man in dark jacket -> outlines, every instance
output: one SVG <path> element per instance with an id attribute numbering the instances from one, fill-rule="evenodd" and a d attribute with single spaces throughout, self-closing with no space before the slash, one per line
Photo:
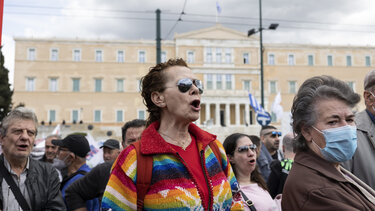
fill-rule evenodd
<path id="1" fill-rule="evenodd" d="M 0 183 L 1 187 L 0 198 L 0 210 L 21 210 L 19 208 L 31 210 L 64 210 L 65 206 L 59 188 L 60 184 L 58 175 L 51 165 L 34 160 L 29 157 L 32 150 L 37 132 L 37 117 L 32 111 L 23 107 L 19 107 L 11 111 L 3 120 L 0 129 L 0 142 L 3 150 L 3 154 L 0 158 Z M 10 187 L 14 183 L 14 188 L 19 190 L 21 194 L 16 197 L 13 191 Z M 10 179 L 7 182 L 6 176 Z M 8 182 L 14 180 L 14 182 Z"/>
<path id="2" fill-rule="evenodd" d="M 273 159 L 283 160 L 283 156 L 279 149 L 278 151 L 280 139 L 278 138 L 281 136 L 281 132 L 278 131 L 276 127 L 271 125 L 261 127 L 260 136 L 261 144 L 259 156 L 257 158 L 257 165 L 266 183 L 271 172 L 270 165 Z"/>
<path id="3" fill-rule="evenodd" d="M 58 156 L 59 160 L 63 161 L 67 168 L 67 177 L 62 180 L 61 187 L 62 197 L 66 203 L 66 195 L 65 193 L 67 188 L 76 181 L 92 170 L 86 163 L 86 156 L 90 151 L 90 147 L 88 142 L 86 138 L 81 134 L 71 134 L 61 140 L 54 140 L 51 142 L 55 145 L 59 146 L 59 151 Z M 88 211 L 95 211 L 99 210 L 99 199 L 95 198 L 94 199 L 85 201 L 86 206 L 85 206 Z M 72 209 L 68 205 L 67 207 L 67 211 Z"/>
<path id="4" fill-rule="evenodd" d="M 279 194 L 281 194 L 286 180 L 292 167 L 295 154 L 294 150 L 293 149 L 293 137 L 294 139 L 293 133 L 288 133 L 283 137 L 282 146 L 284 158 L 282 161 L 276 159 L 271 162 L 270 166 L 271 172 L 268 179 L 267 184 L 271 197 L 274 198 Z"/>
<path id="5" fill-rule="evenodd" d="M 375 70 L 371 70 L 365 77 L 364 82 L 364 88 L 363 97 L 366 107 L 366 109 L 356 114 L 355 119 L 356 124 L 357 128 L 357 138 L 358 140 L 357 145 L 357 149 L 352 159 L 342 164 L 344 167 L 351 172 L 368 185 L 375 190 L 375 167 L 373 164 L 375 160 Z"/>
<path id="6" fill-rule="evenodd" d="M 114 161 L 113 159 L 112 161 L 103 163 L 98 165 L 91 170 L 87 175 L 73 183 L 66 189 L 65 196 L 65 200 L 69 208 L 76 211 L 80 210 L 84 210 L 85 205 L 85 201 L 95 198 L 101 199 L 103 195 L 106 186 L 109 179 L 111 167 Z M 139 139 L 143 130 L 145 129 L 146 122 L 144 120 L 136 119 L 126 123 L 122 129 L 122 139 L 123 148 L 127 147 L 126 143 L 130 143 Z"/>

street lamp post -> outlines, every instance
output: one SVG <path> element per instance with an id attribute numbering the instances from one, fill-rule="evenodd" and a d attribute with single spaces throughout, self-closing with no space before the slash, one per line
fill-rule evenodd
<path id="1" fill-rule="evenodd" d="M 264 109 L 264 80 L 263 61 L 263 41 L 262 32 L 265 28 L 262 27 L 262 11 L 261 0 L 259 0 L 259 28 L 257 29 L 250 29 L 248 32 L 248 36 L 250 36 L 258 32 L 260 33 L 260 75 L 261 93 L 261 105 Z M 276 23 L 272 23 L 268 28 L 268 30 L 276 30 L 279 24 Z"/>

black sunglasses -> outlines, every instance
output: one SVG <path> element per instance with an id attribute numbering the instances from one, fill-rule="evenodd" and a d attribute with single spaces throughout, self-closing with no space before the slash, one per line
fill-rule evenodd
<path id="1" fill-rule="evenodd" d="M 247 145 L 239 147 L 238 147 L 237 151 L 240 153 L 245 152 L 245 151 L 248 152 L 250 148 L 254 153 L 256 149 L 257 148 L 255 144 L 249 144 L 251 145 Z"/>
<path id="2" fill-rule="evenodd" d="M 279 137 L 283 134 L 282 133 L 277 131 L 273 131 L 265 134 L 266 135 L 271 134 L 271 137 L 274 138 L 277 136 Z"/>
<path id="3" fill-rule="evenodd" d="M 187 92 L 191 88 L 193 84 L 198 88 L 200 94 L 204 93 L 203 92 L 203 86 L 202 81 L 197 79 L 183 78 L 178 81 L 177 84 L 179 91 L 183 93 Z"/>

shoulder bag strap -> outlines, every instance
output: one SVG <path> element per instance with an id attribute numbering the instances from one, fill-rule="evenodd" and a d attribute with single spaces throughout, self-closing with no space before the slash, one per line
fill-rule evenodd
<path id="1" fill-rule="evenodd" d="M 26 200 L 22 194 L 19 188 L 16 184 L 8 171 L 5 167 L 3 163 L 4 162 L 0 162 L 0 172 L 3 176 L 10 187 L 19 205 L 21 206 L 22 210 L 27 211 L 31 210 Z"/>
<path id="2" fill-rule="evenodd" d="M 256 211 L 256 209 L 252 201 L 248 199 L 248 198 L 240 189 L 240 192 L 244 200 L 246 205 L 248 206 L 251 211 Z"/>
<path id="3" fill-rule="evenodd" d="M 137 210 L 142 210 L 142 209 L 144 205 L 144 199 L 149 189 L 149 187 L 151 183 L 152 175 L 153 161 L 153 157 L 150 155 L 144 155 L 140 152 L 141 146 L 140 141 L 138 141 L 131 144 L 136 148 L 137 158 L 137 178 L 136 182 L 137 194 Z"/>

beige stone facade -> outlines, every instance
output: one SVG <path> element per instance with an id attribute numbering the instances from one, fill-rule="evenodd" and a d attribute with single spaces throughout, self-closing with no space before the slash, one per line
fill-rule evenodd
<path id="1" fill-rule="evenodd" d="M 24 103 L 36 112 L 40 121 L 56 123 L 61 123 L 64 119 L 67 125 L 81 121 L 103 127 L 119 127 L 126 121 L 136 118 L 146 118 L 147 113 L 139 92 L 140 79 L 156 61 L 156 43 L 152 40 L 134 40 L 130 41 L 118 40 L 91 40 L 52 38 L 48 39 L 25 38 L 15 38 L 16 45 L 13 105 Z M 218 25 L 204 29 L 175 35 L 174 40 L 162 41 L 162 60 L 174 57 L 184 58 L 197 76 L 204 82 L 205 89 L 202 97 L 200 118 L 196 123 L 213 131 L 235 131 L 256 133 L 259 129 L 254 112 L 249 103 L 248 93 L 254 94 L 260 104 L 260 58 L 258 37 L 248 37 L 243 33 Z M 285 111 L 289 111 L 296 92 L 304 80 L 312 76 L 325 74 L 334 76 L 348 82 L 357 93 L 363 93 L 363 76 L 373 68 L 375 46 L 346 46 L 283 44 L 264 43 L 264 81 L 265 109 L 269 111 L 277 93 L 280 92 L 282 99 L 281 104 Z M 362 101 L 358 109 L 364 109 Z M 278 126 L 280 121 L 274 123 Z"/>

